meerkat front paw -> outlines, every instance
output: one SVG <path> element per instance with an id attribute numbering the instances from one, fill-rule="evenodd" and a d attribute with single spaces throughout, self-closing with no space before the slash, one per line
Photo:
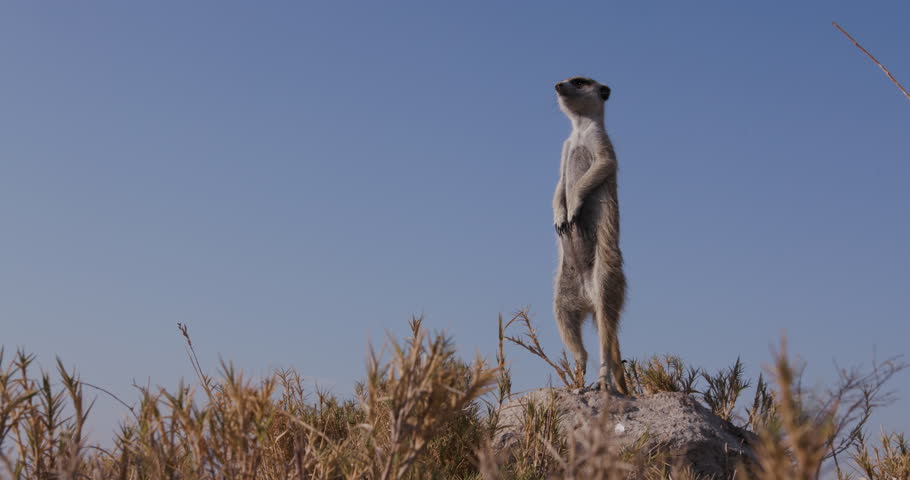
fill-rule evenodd
<path id="1" fill-rule="evenodd" d="M 555 211 L 554 218 L 554 227 L 558 235 L 563 235 L 569 231 L 570 225 L 567 220 L 567 216 L 565 208 L 561 208 Z"/>
<path id="2" fill-rule="evenodd" d="M 571 229 L 578 225 L 577 224 L 579 217 L 581 209 L 581 202 L 573 202 L 569 207 L 567 216 L 567 220 L 568 228 Z"/>

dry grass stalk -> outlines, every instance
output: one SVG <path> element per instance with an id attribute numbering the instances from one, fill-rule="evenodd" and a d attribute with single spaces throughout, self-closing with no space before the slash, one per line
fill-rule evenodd
<path id="1" fill-rule="evenodd" d="M 804 480 L 817 479 L 833 433 L 837 404 L 832 405 L 813 415 L 806 410 L 805 401 L 798 387 L 797 375 L 788 357 L 785 340 L 782 340 L 782 347 L 777 355 L 773 371 L 778 388 L 776 396 L 777 404 L 777 421 L 764 427 L 760 432 L 760 442 L 756 449 L 759 459 L 758 472 L 753 474 L 753 478 L 764 480 L 781 479 Z M 748 472 L 743 471 L 743 476 L 749 477 Z"/>
<path id="2" fill-rule="evenodd" d="M 644 362 L 633 359 L 625 361 L 625 370 L 627 382 L 630 386 L 632 393 L 638 395 L 652 394 L 662 392 L 680 392 L 688 394 L 698 393 L 695 387 L 701 373 L 699 368 L 687 367 L 679 356 L 666 354 L 661 356 L 655 355 Z"/>
<path id="3" fill-rule="evenodd" d="M 391 338 L 392 360 L 386 367 L 380 367 L 379 356 L 371 347 L 367 376 L 367 395 L 365 405 L 368 419 L 374 427 L 385 421 L 388 425 L 388 445 L 374 446 L 376 462 L 375 479 L 401 478 L 405 476 L 439 430 L 449 418 L 461 412 L 475 400 L 490 390 L 497 377 L 496 368 L 487 368 L 481 358 L 477 358 L 465 380 L 464 370 L 457 368 L 454 348 L 450 340 L 441 334 L 424 343 L 425 334 L 421 326 L 423 318 L 415 318 L 411 320 L 412 337 L 402 345 Z"/>
<path id="4" fill-rule="evenodd" d="M 708 388 L 703 392 L 703 400 L 712 410 L 714 414 L 728 421 L 733 421 L 733 411 L 741 392 L 750 386 L 749 382 L 744 379 L 744 366 L 738 357 L 733 366 L 725 370 L 721 370 L 714 376 L 703 372 L 703 377 L 708 384 Z"/>
<path id="5" fill-rule="evenodd" d="M 886 433 L 882 431 L 880 439 L 880 446 L 869 447 L 866 443 L 865 438 L 861 436 L 852 453 L 851 458 L 855 465 L 854 470 L 864 475 L 866 480 L 881 480 L 904 479 L 910 478 L 910 445 L 903 434 Z"/>
<path id="6" fill-rule="evenodd" d="M 882 362 L 874 361 L 870 370 L 864 371 L 858 368 L 838 369 L 838 380 L 833 386 L 828 388 L 819 402 L 822 410 L 837 406 L 838 414 L 835 420 L 827 457 L 835 458 L 840 454 L 855 446 L 873 412 L 879 408 L 894 402 L 896 398 L 893 392 L 885 390 L 886 385 L 894 375 L 910 367 L 901 357 L 892 357 Z"/>
<path id="7" fill-rule="evenodd" d="M 768 427 L 769 423 L 776 417 L 776 404 L 773 391 L 769 390 L 769 386 L 764 380 L 763 374 L 760 374 L 755 391 L 752 406 L 746 411 L 746 421 L 742 428 L 752 431 L 757 431 Z"/>
<path id="8" fill-rule="evenodd" d="M 561 358 L 554 362 L 543 350 L 536 332 L 531 323 L 527 310 L 522 310 L 515 313 L 512 319 L 504 325 L 506 329 L 516 322 L 525 327 L 524 339 L 508 336 L 504 338 L 528 351 L 543 360 L 551 366 L 565 386 L 569 388 L 582 388 L 586 386 L 584 377 L 585 365 L 571 364 L 563 348 Z"/>
<path id="9" fill-rule="evenodd" d="M 512 472 L 517 476 L 522 478 L 535 474 L 540 474 L 553 471 L 561 455 L 565 453 L 567 434 L 561 430 L 561 424 L 566 413 L 559 403 L 555 395 L 551 394 L 545 402 L 538 403 L 529 399 L 522 403 L 523 411 L 517 449 L 518 454 L 514 463 L 511 467 Z"/>
<path id="10" fill-rule="evenodd" d="M 908 100 L 910 100 L 910 94 L 898 81 L 885 66 L 880 63 L 874 56 L 863 47 L 849 34 L 841 27 L 836 22 L 832 22 L 832 25 L 848 38 L 851 42 L 874 62 L 888 77 L 892 81 Z"/>
<path id="11" fill-rule="evenodd" d="M 512 383 L 510 370 L 507 364 L 504 347 L 505 339 L 505 328 L 501 313 L 498 318 L 498 346 L 496 356 L 498 375 L 496 382 L 496 387 L 493 400 L 481 399 L 486 405 L 488 433 L 491 436 L 495 435 L 498 427 L 500 416 L 500 412 L 504 403 L 511 397 L 511 391 Z"/>

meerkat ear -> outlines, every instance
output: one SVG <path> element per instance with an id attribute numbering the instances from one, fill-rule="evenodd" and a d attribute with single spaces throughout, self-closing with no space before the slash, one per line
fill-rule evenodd
<path id="1" fill-rule="evenodd" d="M 602 99 L 605 101 L 609 98 L 610 94 L 611 91 L 609 87 L 605 85 L 601 85 L 600 90 L 599 88 L 599 93 Z"/>

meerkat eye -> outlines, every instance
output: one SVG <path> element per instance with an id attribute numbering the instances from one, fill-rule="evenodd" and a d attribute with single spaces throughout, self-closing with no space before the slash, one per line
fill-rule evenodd
<path id="1" fill-rule="evenodd" d="M 571 82 L 574 87 L 579 88 L 584 87 L 587 83 L 582 79 L 573 79 Z"/>

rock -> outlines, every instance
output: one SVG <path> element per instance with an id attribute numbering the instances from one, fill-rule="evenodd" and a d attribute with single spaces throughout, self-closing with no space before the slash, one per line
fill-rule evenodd
<path id="1" fill-rule="evenodd" d="M 750 445 L 756 444 L 757 438 L 753 433 L 739 428 L 715 415 L 691 396 L 683 393 L 660 393 L 636 398 L 609 394 L 593 389 L 566 389 L 544 388 L 514 397 L 504 404 L 500 412 L 499 429 L 493 444 L 498 449 L 509 449 L 515 444 L 520 433 L 524 404 L 531 401 L 544 406 L 552 394 L 565 413 L 561 425 L 562 431 L 578 438 L 592 428 L 604 428 L 600 415 L 606 409 L 609 415 L 606 425 L 613 425 L 610 434 L 621 448 L 645 439 L 648 447 L 656 447 L 670 455 L 671 461 L 690 466 L 695 473 L 708 477 L 712 476 L 723 477 L 732 474 L 739 462 L 754 463 L 755 455 Z"/>

